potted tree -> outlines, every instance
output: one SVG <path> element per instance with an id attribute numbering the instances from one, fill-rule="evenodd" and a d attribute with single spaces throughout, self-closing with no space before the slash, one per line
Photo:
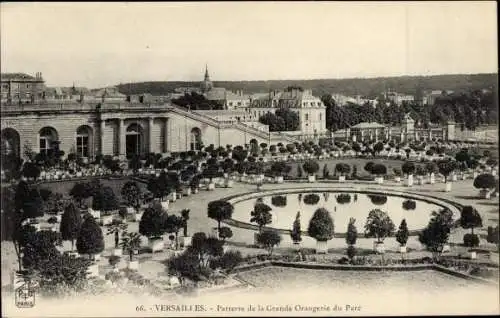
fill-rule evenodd
<path id="1" fill-rule="evenodd" d="M 209 179 L 209 183 L 207 185 L 207 191 L 211 191 L 215 190 L 215 184 L 213 180 L 215 178 L 219 176 L 219 169 L 218 164 L 214 163 L 210 165 L 209 165 L 204 169 L 202 173 L 203 177 L 204 177 Z"/>
<path id="2" fill-rule="evenodd" d="M 430 184 L 434 184 L 435 182 L 435 173 L 439 172 L 438 171 L 438 168 L 435 162 L 428 162 L 426 165 L 426 169 L 429 174 L 429 182 Z"/>
<path id="3" fill-rule="evenodd" d="M 416 169 L 416 173 L 418 177 L 417 181 L 419 186 L 424 184 L 424 177 L 427 173 L 424 166 L 420 166 L 420 164 Z"/>
<path id="4" fill-rule="evenodd" d="M 138 253 L 141 243 L 141 238 L 139 233 L 133 232 L 123 232 L 121 239 L 121 247 L 124 251 L 128 253 L 129 259 L 128 268 L 132 270 L 138 270 L 139 262 L 133 260 L 133 255 Z"/>
<path id="5" fill-rule="evenodd" d="M 271 166 L 271 170 L 273 173 L 275 177 L 275 182 L 278 183 L 284 183 L 283 176 L 285 172 L 290 171 L 291 167 L 284 162 L 282 161 L 276 161 L 278 162 L 274 162 Z"/>
<path id="6" fill-rule="evenodd" d="M 185 247 L 187 247 L 191 245 L 191 236 L 188 235 L 188 224 L 190 209 L 184 209 L 182 210 L 181 211 L 181 215 L 183 222 L 183 241 L 182 245 Z"/>
<path id="7" fill-rule="evenodd" d="M 340 174 L 339 178 L 339 182 L 345 182 L 346 176 L 347 175 L 350 173 L 350 169 L 351 170 L 349 165 L 345 163 L 337 163 L 335 167 L 335 171 L 336 171 Z"/>
<path id="8" fill-rule="evenodd" d="M 212 201 L 208 203 L 207 212 L 209 218 L 216 220 L 218 224 L 217 229 L 218 234 L 220 235 L 220 228 L 221 228 L 220 224 L 223 220 L 230 219 L 234 211 L 234 208 L 232 204 L 226 201 L 222 200 L 215 200 L 217 201 Z"/>
<path id="9" fill-rule="evenodd" d="M 165 226 L 167 234 L 168 233 L 174 233 L 175 235 L 175 249 L 178 250 L 179 248 L 179 234 L 178 234 L 181 228 L 183 228 L 185 223 L 183 218 L 184 217 L 171 214 L 172 215 L 168 215 L 166 221 Z"/>
<path id="10" fill-rule="evenodd" d="M 403 219 L 396 234 L 396 240 L 400 245 L 400 253 L 406 253 L 407 249 L 406 245 L 409 237 L 409 232 L 406 221 L 407 220 Z"/>
<path id="11" fill-rule="evenodd" d="M 356 244 L 358 234 L 357 229 L 355 225 L 355 218 L 351 217 L 349 221 L 346 236 L 346 242 L 348 246 L 347 250 L 347 254 L 352 263 L 356 254 L 355 244 Z"/>
<path id="12" fill-rule="evenodd" d="M 496 189 L 497 182 L 494 176 L 490 174 L 480 174 L 474 179 L 474 183 L 473 184 L 475 188 L 481 189 L 480 193 L 483 199 L 490 199 L 492 190 Z"/>
<path id="13" fill-rule="evenodd" d="M 125 232 L 128 226 L 127 224 L 122 222 L 123 221 L 114 218 L 111 224 L 107 225 L 108 229 L 106 235 L 114 235 L 115 246 L 114 247 L 113 255 L 122 256 L 123 252 L 123 251 L 119 246 L 120 238 L 120 234 L 121 232 Z"/>
<path id="14" fill-rule="evenodd" d="M 103 234 L 101 229 L 93 217 L 87 216 L 84 220 L 80 228 L 76 244 L 78 253 L 81 254 L 87 254 L 91 260 L 95 260 L 95 254 L 101 253 L 104 249 L 104 241 Z"/>
<path id="15" fill-rule="evenodd" d="M 448 160 L 443 160 L 438 163 L 438 168 L 440 173 L 444 176 L 445 186 L 445 192 L 450 192 L 452 187 L 452 185 L 450 181 L 449 180 L 449 176 L 456 168 L 456 164 L 454 161 Z"/>
<path id="16" fill-rule="evenodd" d="M 415 172 L 416 168 L 414 163 L 412 162 L 406 161 L 402 166 L 401 170 L 407 177 L 406 182 L 406 186 L 411 187 L 413 184 L 413 173 Z"/>
<path id="17" fill-rule="evenodd" d="M 308 233 L 311 237 L 315 238 L 317 242 L 316 247 L 316 253 L 328 253 L 328 240 L 332 239 L 334 234 L 334 223 L 329 211 L 323 208 L 318 208 L 313 215 L 309 223 L 308 229 Z"/>
<path id="18" fill-rule="evenodd" d="M 80 209 L 77 208 L 74 203 L 69 203 L 66 207 L 64 212 L 61 218 L 60 231 L 62 239 L 71 241 L 71 250 L 74 251 L 74 242 L 78 237 L 78 236 L 82 222 L 82 218 L 81 216 Z"/>
<path id="19" fill-rule="evenodd" d="M 257 242 L 255 242 L 261 246 L 262 246 L 268 250 L 269 254 L 269 256 L 272 256 L 272 254 L 274 247 L 278 245 L 281 241 L 281 237 L 277 231 L 272 229 L 269 229 L 259 233 L 257 237 Z"/>
<path id="20" fill-rule="evenodd" d="M 162 236 L 166 231 L 166 220 L 168 216 L 167 213 L 160 209 L 156 209 L 152 207 L 148 207 L 145 211 L 139 223 L 139 233 L 144 236 L 148 237 L 148 241 L 151 249 L 153 253 L 157 251 L 162 251 L 164 248 L 164 244 Z"/>
<path id="21" fill-rule="evenodd" d="M 127 181 L 123 186 L 121 190 L 121 194 L 122 198 L 126 201 L 127 206 L 132 207 L 135 211 L 136 215 L 139 210 L 143 194 L 141 189 L 136 181 Z"/>
<path id="22" fill-rule="evenodd" d="M 384 240 L 386 237 L 391 235 L 394 231 L 395 226 L 390 218 L 387 213 L 379 209 L 374 209 L 369 212 L 365 226 L 365 237 L 375 237 L 374 250 L 381 254 L 385 253 Z"/>
<path id="23" fill-rule="evenodd" d="M 223 246 L 224 252 L 228 251 L 227 250 L 227 245 L 225 245 L 227 239 L 230 239 L 233 235 L 232 229 L 226 226 L 222 226 L 220 230 L 219 236 L 222 241 L 224 245 Z"/>
<path id="24" fill-rule="evenodd" d="M 474 228 L 479 227 L 479 228 L 483 226 L 481 216 L 477 210 L 471 206 L 464 206 L 461 211 L 460 226 L 465 229 L 471 229 L 471 233 L 465 234 L 463 238 L 464 246 L 469 247 L 475 247 L 479 246 L 479 238 L 474 232 Z M 472 259 L 476 259 L 476 252 L 472 251 L 470 255 Z"/>
<path id="25" fill-rule="evenodd" d="M 399 168 L 393 168 L 394 175 L 395 175 L 394 179 L 397 183 L 401 182 L 401 180 L 402 170 Z"/>
<path id="26" fill-rule="evenodd" d="M 385 165 L 381 164 L 374 164 L 371 171 L 376 177 L 375 179 L 378 184 L 383 184 L 384 179 L 384 175 L 387 174 L 387 169 Z"/>
<path id="27" fill-rule="evenodd" d="M 254 206 L 254 209 L 251 211 L 250 216 L 251 214 L 250 222 L 255 223 L 257 223 L 258 227 L 258 233 L 254 234 L 254 242 L 257 246 L 258 242 L 258 234 L 262 232 L 262 228 L 266 225 L 272 223 L 272 214 L 269 212 L 273 209 L 272 208 L 266 204 L 262 202 L 258 201 Z"/>
<path id="28" fill-rule="evenodd" d="M 293 223 L 292 229 L 290 234 L 294 245 L 299 246 L 300 246 L 300 242 L 302 241 L 301 232 L 300 216 L 300 212 L 301 211 L 297 212 L 296 217 Z"/>
<path id="29" fill-rule="evenodd" d="M 316 178 L 315 173 L 319 171 L 319 165 L 317 161 L 313 160 L 306 160 L 302 166 L 305 172 L 306 171 L 308 174 L 308 181 L 311 182 L 315 182 L 316 180 Z"/>
<path id="30" fill-rule="evenodd" d="M 432 216 L 426 228 L 420 232 L 419 237 L 419 242 L 424 245 L 432 252 L 434 260 L 438 260 L 440 254 L 446 251 L 446 247 L 453 223 L 453 215 L 450 210 L 444 209 L 432 213 Z"/>

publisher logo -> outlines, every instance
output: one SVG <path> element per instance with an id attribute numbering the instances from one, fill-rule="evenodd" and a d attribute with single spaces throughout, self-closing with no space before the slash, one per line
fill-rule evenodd
<path id="1" fill-rule="evenodd" d="M 31 308 L 35 306 L 35 290 L 34 285 L 28 282 L 24 282 L 22 285 L 18 286 L 15 290 L 15 303 L 16 307 L 21 308 Z"/>

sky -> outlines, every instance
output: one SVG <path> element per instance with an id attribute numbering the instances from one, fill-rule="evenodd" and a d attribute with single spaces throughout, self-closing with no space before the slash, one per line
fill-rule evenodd
<path id="1" fill-rule="evenodd" d="M 138 81 L 201 81 L 207 63 L 211 77 L 214 81 L 343 78 L 414 75 L 496 73 L 498 69 L 496 2 L 242 2 L 113 3 L 9 3 L 1 2 L 0 7 L 1 45 L 1 72 L 42 73 L 48 86 L 84 86 L 92 88 Z"/>

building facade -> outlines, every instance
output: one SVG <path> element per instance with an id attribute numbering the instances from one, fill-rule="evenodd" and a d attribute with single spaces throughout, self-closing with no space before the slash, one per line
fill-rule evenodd
<path id="1" fill-rule="evenodd" d="M 0 83 L 1 87 L 0 94 L 0 99 L 2 103 L 32 104 L 44 98 L 45 84 L 41 73 L 38 73 L 34 76 L 22 73 L 2 73 L 0 76 Z"/>

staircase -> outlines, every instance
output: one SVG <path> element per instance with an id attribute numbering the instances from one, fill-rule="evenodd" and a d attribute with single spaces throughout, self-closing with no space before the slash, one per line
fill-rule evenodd
<path id="1" fill-rule="evenodd" d="M 203 123 L 219 129 L 232 128 L 247 134 L 251 137 L 255 137 L 260 138 L 266 140 L 270 142 L 284 142 L 292 143 L 298 141 L 298 140 L 288 135 L 281 133 L 270 133 L 263 131 L 257 129 L 236 120 L 220 121 L 213 118 L 209 116 L 182 108 L 178 106 L 169 105 L 171 106 L 167 106 L 167 110 L 180 115 Z"/>

